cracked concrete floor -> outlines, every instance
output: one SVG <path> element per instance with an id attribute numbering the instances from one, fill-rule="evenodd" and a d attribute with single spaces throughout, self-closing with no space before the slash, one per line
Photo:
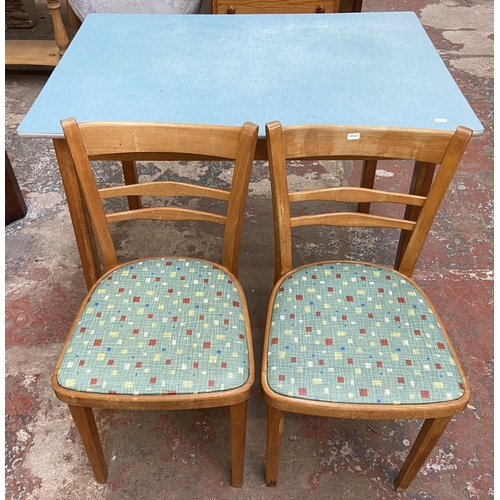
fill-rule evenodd
<path id="1" fill-rule="evenodd" d="M 133 412 L 102 410 L 96 414 L 110 472 L 107 485 L 96 484 L 66 407 L 55 398 L 50 386 L 51 373 L 63 341 L 86 290 L 52 145 L 47 139 L 19 139 L 15 130 L 48 78 L 48 72 L 30 68 L 9 68 L 6 75 L 6 147 L 28 206 L 28 215 L 5 229 L 6 499 L 114 499 L 145 498 L 214 499 L 286 497 L 296 499 L 493 499 L 493 1 L 468 0 L 364 0 L 364 11 L 415 10 L 440 54 L 484 126 L 485 134 L 472 140 L 438 216 L 418 264 L 415 277 L 430 296 L 446 325 L 471 381 L 472 397 L 468 408 L 453 421 L 406 494 L 395 493 L 391 485 L 418 430 L 418 421 L 349 421 L 288 414 L 285 422 L 278 489 L 264 487 L 265 433 L 265 405 L 260 397 L 258 381 L 249 404 L 245 483 L 241 491 L 229 487 L 228 413 L 226 409 L 179 412 Z M 272 284 L 271 214 L 267 166 L 259 161 L 254 166 L 243 237 L 240 274 L 250 307 L 256 360 L 259 367 L 266 307 Z M 353 254 L 350 246 L 362 240 L 364 248 L 357 257 L 390 262 L 393 234 L 384 238 L 368 233 L 348 232 L 340 238 L 326 229 L 311 243 L 300 231 L 296 236 L 295 258 L 298 264 L 322 255 Z M 205 225 L 176 224 L 146 251 L 154 252 L 163 247 L 209 258 L 216 255 L 221 235 Z M 359 182 L 360 166 L 356 163 L 323 162 L 315 165 L 297 164 L 291 178 L 302 184 L 314 179 L 336 184 Z M 201 176 L 212 182 L 226 182 L 227 172 L 215 164 L 159 166 L 143 164 L 140 171 L 143 176 L 157 176 L 163 170 L 178 178 Z M 378 168 L 377 183 L 406 183 L 406 173 L 387 164 Z M 146 226 L 132 233 L 126 225 L 117 229 L 127 238 L 121 255 L 134 254 Z M 44 36 L 42 22 L 30 31 L 33 36 Z M 19 37 L 19 30 L 7 30 L 6 37 Z"/>

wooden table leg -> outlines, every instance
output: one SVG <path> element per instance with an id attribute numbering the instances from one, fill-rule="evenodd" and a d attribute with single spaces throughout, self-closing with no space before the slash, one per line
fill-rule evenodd
<path id="1" fill-rule="evenodd" d="M 5 226 L 22 218 L 27 214 L 27 208 L 24 199 L 13 170 L 7 152 L 5 152 Z"/>
<path id="2" fill-rule="evenodd" d="M 94 284 L 101 274 L 99 260 L 92 227 L 90 223 L 79 187 L 73 161 L 66 140 L 62 139 L 54 139 L 53 142 L 66 195 L 69 210 L 74 230 L 78 248 L 82 264 L 86 284 L 88 289 Z"/>
<path id="3" fill-rule="evenodd" d="M 409 193 L 422 196 L 427 196 L 431 187 L 436 166 L 436 164 L 420 162 L 416 162 L 414 169 Z M 395 269 L 398 269 L 407 246 L 412 232 L 402 230 L 401 234 L 395 262 Z M 421 211 L 421 207 L 415 206 L 407 206 L 405 212 L 404 219 L 409 220 L 416 221 Z"/>
<path id="4" fill-rule="evenodd" d="M 363 0 L 354 0 L 353 11 L 354 12 L 361 12 L 362 8 Z"/>
<path id="5" fill-rule="evenodd" d="M 366 188 L 373 189 L 377 164 L 377 160 L 365 160 L 363 163 L 363 167 L 361 176 L 361 180 L 360 187 Z M 357 212 L 362 213 L 369 213 L 370 209 L 370 203 L 358 203 Z"/>
<path id="6" fill-rule="evenodd" d="M 138 178 L 136 165 L 136 161 L 122 161 L 122 165 L 124 176 L 125 185 L 138 184 Z M 128 196 L 128 204 L 130 210 L 142 208 L 141 200 L 139 196 Z"/>

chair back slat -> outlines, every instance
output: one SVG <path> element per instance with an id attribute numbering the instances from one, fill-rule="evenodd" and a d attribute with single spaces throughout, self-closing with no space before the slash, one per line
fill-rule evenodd
<path id="1" fill-rule="evenodd" d="M 409 232 L 410 236 L 397 265 L 399 271 L 410 277 L 439 207 L 472 134 L 472 130 L 459 126 L 455 132 L 434 130 L 383 127 L 320 125 L 283 126 L 276 121 L 266 124 L 266 131 L 274 215 L 275 249 L 275 281 L 292 269 L 292 227 L 311 225 L 333 225 L 337 226 L 398 228 Z M 362 159 L 372 163 L 381 160 L 412 160 L 426 168 L 441 164 L 430 186 L 414 186 L 414 194 L 383 191 L 361 187 L 339 187 L 289 192 L 287 178 L 287 160 L 311 160 L 328 159 Z M 347 202 L 360 204 L 381 203 L 405 204 L 417 214 L 412 220 L 391 214 L 387 216 L 364 213 L 331 212 L 330 208 L 324 213 L 317 213 L 313 215 L 291 216 L 290 203 L 301 201 Z"/>
<path id="2" fill-rule="evenodd" d="M 229 201 L 229 192 L 227 191 L 201 186 L 178 182 L 166 181 L 160 181 L 156 182 L 150 182 L 139 184 L 120 186 L 105 188 L 99 190 L 101 198 L 105 199 L 124 196 L 135 196 L 172 197 L 191 196 L 213 198 L 225 201 Z"/>
<path id="3" fill-rule="evenodd" d="M 381 227 L 394 228 L 413 231 L 416 222 L 406 220 L 374 215 L 370 215 L 362 213 L 344 212 L 336 212 L 338 213 L 318 214 L 305 216 L 291 217 L 291 227 L 295 227 L 313 225 L 332 225 L 346 227 Z"/>
<path id="4" fill-rule="evenodd" d="M 106 215 L 107 223 L 119 222 L 127 220 L 157 220 L 180 221 L 199 221 L 210 222 L 225 225 L 226 221 L 226 216 L 190 209 L 167 207 L 156 207 L 152 208 L 146 208 L 112 213 Z"/>
<path id="5" fill-rule="evenodd" d="M 294 192 L 289 193 L 289 202 L 306 201 L 332 201 L 349 203 L 350 202 L 356 203 L 363 202 L 379 202 L 403 204 L 415 206 L 423 206 L 426 197 L 388 192 L 372 189 L 353 187 L 336 187 L 332 188 Z"/>
<path id="6" fill-rule="evenodd" d="M 73 159 L 79 182 L 101 252 L 105 271 L 119 264 L 108 224 L 126 220 L 165 220 L 180 221 L 190 220 L 211 222 L 225 225 L 222 250 L 222 265 L 237 276 L 241 229 L 248 186 L 257 139 L 258 126 L 248 122 L 241 127 L 185 124 L 143 123 L 109 123 L 103 122 L 78 124 L 73 117 L 60 122 Z M 231 189 L 227 191 L 193 184 L 167 181 L 141 183 L 98 189 L 90 162 L 91 158 L 106 158 L 129 160 L 160 158 L 164 160 L 180 157 L 204 157 L 213 159 L 234 161 L 234 171 Z M 118 196 L 175 197 L 179 196 L 208 197 L 227 202 L 226 216 L 194 209 L 171 207 L 139 208 L 107 214 L 101 200 Z"/>

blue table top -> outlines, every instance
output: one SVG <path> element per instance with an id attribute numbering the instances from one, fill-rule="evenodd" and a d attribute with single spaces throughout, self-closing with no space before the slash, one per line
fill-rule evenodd
<path id="1" fill-rule="evenodd" d="M 283 125 L 317 123 L 397 126 L 453 130 L 459 125 L 467 126 L 479 135 L 484 129 L 444 64 L 415 14 L 411 12 L 382 13 L 261 15 L 180 15 L 92 14 L 88 16 L 17 131 L 21 136 L 59 138 L 63 137 L 59 121 L 72 116 L 79 121 L 142 121 L 241 125 L 248 120 L 260 125 L 260 137 L 265 134 L 265 123 L 279 119 Z"/>

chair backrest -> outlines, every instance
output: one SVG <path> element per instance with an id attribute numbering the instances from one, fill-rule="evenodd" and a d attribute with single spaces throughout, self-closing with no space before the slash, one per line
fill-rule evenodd
<path id="1" fill-rule="evenodd" d="M 109 228 L 109 223 L 137 219 L 181 221 L 193 220 L 211 222 L 225 225 L 222 252 L 222 265 L 237 276 L 241 232 L 246 198 L 257 138 L 258 126 L 247 121 L 242 127 L 182 124 L 115 122 L 77 123 L 74 117 L 60 121 L 71 153 L 84 199 L 92 222 L 101 253 L 105 269 L 109 270 L 118 264 L 116 251 Z M 180 159 L 190 158 L 220 160 L 234 160 L 234 171 L 230 191 L 174 181 L 161 181 L 132 184 L 98 189 L 89 160 L 106 159 L 161 161 L 159 160 Z M 175 197 L 184 196 L 212 198 L 227 201 L 227 211 L 225 216 L 199 210 L 168 206 L 132 209 L 113 213 L 106 213 L 101 200 L 125 196 Z"/>
<path id="2" fill-rule="evenodd" d="M 317 225 L 327 225 L 357 227 L 380 227 L 397 228 L 411 233 L 396 269 L 410 278 L 412 274 L 418 257 L 439 207 L 472 134 L 472 130 L 459 126 L 455 132 L 434 130 L 383 127 L 321 125 L 282 126 L 277 120 L 266 125 L 267 142 L 273 202 L 275 245 L 275 281 L 292 268 L 292 251 L 291 228 L 296 226 Z M 360 187 L 338 187 L 323 189 L 288 192 L 286 161 L 294 159 L 347 159 L 375 161 L 385 159 L 412 160 L 432 165 L 441 164 L 426 196 L 384 191 Z M 393 203 L 417 207 L 417 220 L 406 220 L 402 217 L 374 215 L 369 213 L 349 212 L 324 213 L 291 217 L 290 202 L 316 200 L 361 203 Z"/>

